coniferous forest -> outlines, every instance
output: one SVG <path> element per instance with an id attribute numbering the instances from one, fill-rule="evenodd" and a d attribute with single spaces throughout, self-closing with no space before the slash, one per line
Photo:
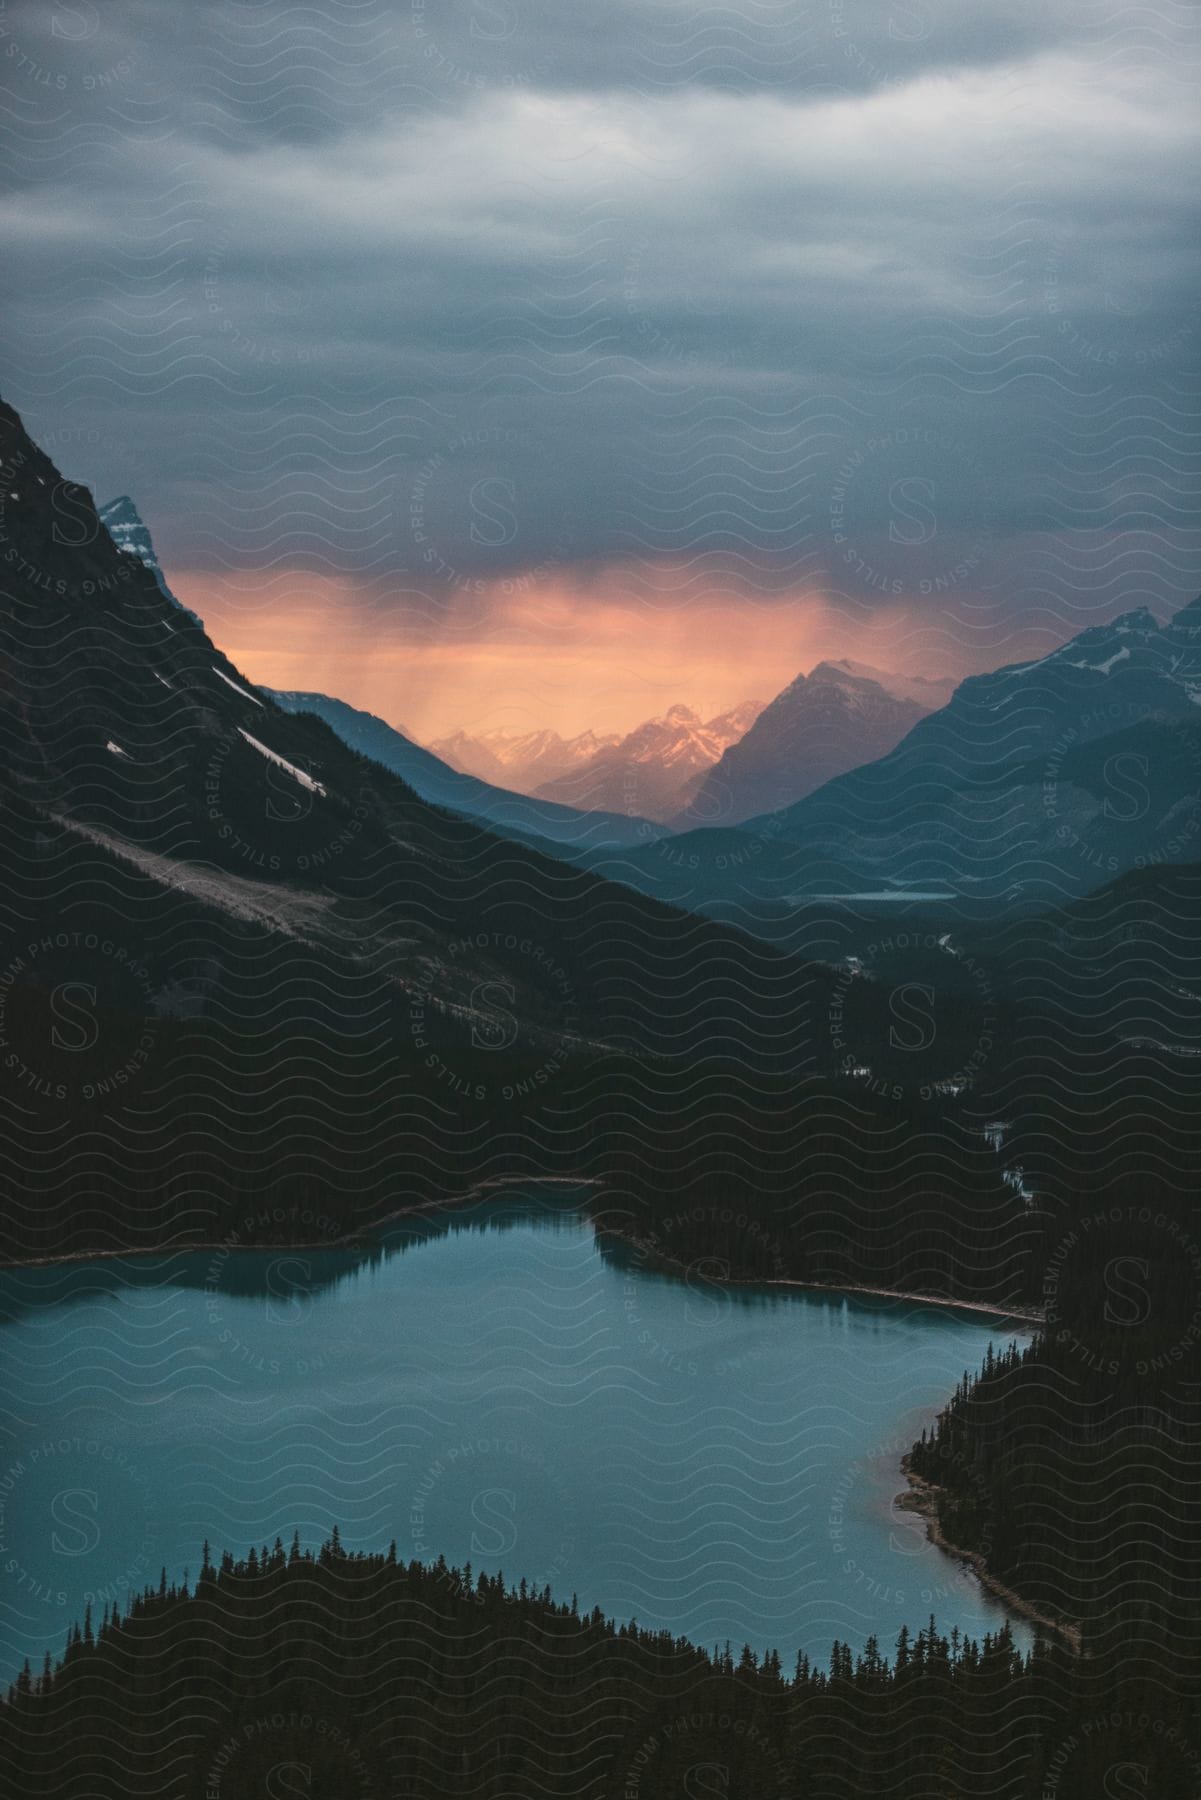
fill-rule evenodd
<path id="1" fill-rule="evenodd" d="M 528 1585 L 517 1572 L 493 1576 L 381 1554 L 347 1554 L 335 1533 L 318 1554 L 276 1542 L 241 1559 L 208 1549 L 189 1584 L 161 1583 L 78 1621 L 62 1661 L 24 1670 L 0 1711 L 6 1791 L 240 1799 L 265 1793 L 503 1796 L 547 1792 L 591 1796 L 792 1795 L 844 1800 L 875 1792 L 909 1800 L 975 1794 L 1091 1800 L 1126 1769 L 1135 1791 L 1187 1800 L 1198 1792 L 1196 1721 L 1201 1700 L 1201 1531 L 1198 1527 L 1195 1298 L 1178 1255 L 1165 1255 L 1148 1276 L 1153 1301 L 1134 1338 L 1098 1301 L 1142 1214 L 1114 1208 L 1053 1292 L 1054 1324 L 967 1378 L 908 1458 L 914 1474 L 932 1485 L 939 1529 L 1035 1609 L 1048 1627 L 1023 1656 L 1005 1631 L 978 1644 L 929 1626 L 857 1656 L 834 1642 L 826 1666 L 725 1644 L 707 1647 L 611 1620 Z M 1169 1242 L 1191 1214 L 1160 1195 L 1154 1204 Z"/>
<path id="2" fill-rule="evenodd" d="M 44 680 L 8 725 L 27 734 L 4 814 L 15 856 L 9 895 L 26 946 L 5 988 L 6 1092 L 23 1187 L 2 1221 L 10 1260 L 194 1244 L 304 1244 L 319 1204 L 323 1246 L 369 1265 L 371 1228 L 398 1210 L 444 1206 L 497 1181 L 574 1180 L 605 1257 L 620 1265 L 741 1282 L 804 1281 L 968 1300 L 1042 1320 L 1032 1341 L 971 1370 L 906 1461 L 932 1530 L 1039 1623 L 1035 1649 L 1021 1655 L 1005 1635 L 975 1644 L 933 1619 L 898 1642 L 793 1668 L 735 1645 L 697 1646 L 565 1606 L 562 1594 L 527 1591 L 521 1569 L 485 1576 L 365 1554 L 219 1546 L 187 1588 L 173 1581 L 80 1619 L 61 1663 L 24 1671 L 0 1712 L 4 1783 L 13 1794 L 583 1794 L 1003 1796 L 1195 1793 L 1201 1631 L 1196 1072 L 1132 1033 L 1191 978 L 1197 888 L 1188 864 L 962 941 L 961 958 L 986 971 L 987 1007 L 951 984 L 923 1080 L 890 1037 L 878 983 L 856 996 L 858 1032 L 880 1044 L 873 1081 L 857 1086 L 810 1028 L 841 990 L 831 969 L 519 849 L 517 888 L 506 887 L 513 850 L 421 802 L 385 770 L 325 746 L 324 774 L 360 785 L 375 837 L 325 879 L 321 929 L 294 929 L 295 884 L 254 890 L 271 935 L 268 959 L 249 954 L 255 926 L 218 843 L 201 884 L 177 847 L 169 864 L 136 774 L 82 775 L 78 694 L 121 708 L 121 736 L 147 739 L 143 635 L 169 604 L 152 582 L 98 623 L 69 598 L 9 619 L 14 658 L 31 629 L 93 647 L 63 692 Z M 23 1058 L 45 1036 L 47 997 L 83 975 L 72 919 L 82 907 L 96 941 L 117 943 L 140 914 L 142 971 L 99 994 L 99 1030 L 80 1059 L 58 1058 L 80 1087 L 65 1130 L 43 1131 Z M 568 1017 L 539 976 L 518 992 L 529 1017 L 503 1096 L 478 1017 L 429 991 L 466 949 L 480 982 L 506 979 L 532 883 L 546 895 L 553 967 L 574 996 Z M 397 944 L 355 937 L 364 897 L 415 922 L 425 944 L 421 1058 L 411 1052 L 413 990 L 386 986 Z M 139 1043 L 152 1038 L 139 1131 L 115 1133 L 108 1077 L 115 1055 L 140 1091 Z M 196 697 L 214 650 L 197 625 L 181 626 L 170 677 Z M 464 867 L 514 930 L 446 939 L 470 923 Z M 81 780 L 96 823 L 50 852 L 51 828 Z M 192 782 L 176 709 L 163 725 L 185 810 Z M 969 1080 L 936 1080 L 988 1037 L 989 1057 Z M 303 760 L 312 728 L 301 716 L 271 728 Z M 115 700 L 91 688 L 90 662 L 114 653 Z M 54 473 L 8 415 L 15 461 Z M 188 729 L 204 740 L 221 727 L 197 697 Z M 609 953 L 626 934 L 639 945 L 640 969 Z M 884 947 L 905 976 L 906 939 Z M 45 520 L 25 519 L 31 557 Z M 1106 1070 L 1123 1058 L 1119 1105 Z M 101 576 L 118 552 L 90 552 Z M 695 1003 L 694 965 L 713 1015 Z"/>
<path id="3" fill-rule="evenodd" d="M 983 0 L 0 0 L 0 1228 L 0 1800 L 1201 1800 L 1201 352 L 1200 5 Z"/>
<path id="4" fill-rule="evenodd" d="M 149 1588 L 123 1615 L 84 1620 L 59 1668 L 23 1676 L 0 1718 L 0 1742 L 14 1793 L 56 1791 L 69 1770 L 73 1791 L 102 1800 L 168 1794 L 187 1800 L 298 1792 L 344 1796 L 488 1797 L 545 1792 L 618 1800 L 645 1794 L 668 1800 L 716 1792 L 737 1800 L 849 1800 L 873 1792 L 908 1800 L 982 1793 L 1025 1800 L 1050 1792 L 1070 1800 L 1092 1800 L 1118 1762 L 1146 1770 L 1149 1793 L 1186 1800 L 1197 1791 L 1193 1695 L 1110 1682 L 1067 1650 L 1041 1646 L 1022 1659 L 1004 1633 L 979 1645 L 943 1636 L 935 1621 L 883 1650 L 872 1642 L 859 1658 L 835 1643 L 826 1668 L 721 1646 L 707 1653 L 681 1640 L 617 1624 L 504 1579 L 397 1560 L 395 1547 L 376 1556 L 346 1555 L 335 1537 L 315 1556 L 277 1543 L 241 1560 L 204 1561 L 191 1588 Z"/>

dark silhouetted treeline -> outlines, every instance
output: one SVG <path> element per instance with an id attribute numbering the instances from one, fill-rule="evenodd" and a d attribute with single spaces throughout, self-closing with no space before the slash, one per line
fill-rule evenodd
<path id="1" fill-rule="evenodd" d="M 86 1619 L 57 1669 L 24 1674 L 0 1712 L 0 1750 L 8 1793 L 110 1800 L 260 1800 L 263 1795 L 394 1796 L 401 1800 L 502 1800 L 541 1794 L 590 1800 L 675 1800 L 718 1793 L 728 1800 L 856 1800 L 865 1794 L 924 1800 L 972 1795 L 997 1800 L 1096 1800 L 1117 1764 L 1142 1766 L 1154 1800 L 1185 1800 L 1197 1791 L 1187 1723 L 1168 1700 L 1141 1725 L 1114 1726 L 1116 1698 L 1085 1678 L 1068 1652 L 1043 1648 L 1023 1660 L 1005 1634 L 977 1645 L 943 1637 L 934 1626 L 901 1638 L 886 1661 L 873 1643 L 859 1660 L 835 1644 L 828 1670 L 721 1648 L 708 1654 L 670 1635 L 616 1625 L 497 1578 L 397 1561 L 395 1555 L 345 1555 L 335 1539 L 316 1556 L 281 1546 L 202 1568 L 193 1588 L 147 1590 L 124 1618 Z"/>
<path id="2" fill-rule="evenodd" d="M 1081 1623 L 1086 1659 L 1136 1695 L 1201 1694 L 1201 1242 L 1194 1203 L 1147 1181 L 1141 1187 L 1114 1185 L 1046 1231 L 1041 1295 L 1047 1324 L 1027 1348 L 989 1359 L 977 1381 L 965 1379 L 933 1431 L 911 1453 L 913 1470 L 942 1489 L 938 1517 L 948 1540 L 984 1555 L 993 1573 L 1043 1609 Z"/>

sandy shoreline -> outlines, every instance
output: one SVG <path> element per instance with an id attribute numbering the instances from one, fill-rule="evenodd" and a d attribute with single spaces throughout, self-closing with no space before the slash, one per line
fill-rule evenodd
<path id="1" fill-rule="evenodd" d="M 941 1551 L 971 1569 L 983 1589 L 1001 1602 L 1009 1612 L 1057 1637 L 1079 1656 L 1082 1649 L 1081 1627 L 1073 1622 L 1057 1618 L 1040 1610 L 994 1576 L 989 1570 L 983 1555 L 954 1544 L 946 1538 L 937 1516 L 937 1503 L 940 1489 L 914 1472 L 907 1454 L 901 1460 L 901 1468 L 911 1491 L 897 1499 L 896 1506 L 920 1516 L 925 1523 L 929 1540 Z"/>
<path id="2" fill-rule="evenodd" d="M 997 1319 L 1010 1320 L 1034 1326 L 1041 1325 L 1044 1316 L 1040 1311 L 1007 1307 L 991 1303 L 951 1298 L 946 1296 L 881 1287 L 772 1279 L 755 1285 L 801 1289 L 805 1290 L 902 1299 L 931 1306 L 983 1314 Z"/>
<path id="3" fill-rule="evenodd" d="M 997 1304 L 862 1284 L 822 1282 L 778 1277 L 718 1277 L 706 1266 L 705 1279 L 720 1287 L 745 1287 L 898 1299 L 949 1310 L 966 1311 L 1034 1327 L 1042 1324 L 1044 1315 L 1038 1310 L 1007 1307 Z M 645 1254 L 651 1266 L 664 1272 L 687 1275 L 691 1266 L 668 1257 L 652 1242 L 608 1225 L 596 1226 L 597 1234 L 613 1237 L 632 1245 Z"/>

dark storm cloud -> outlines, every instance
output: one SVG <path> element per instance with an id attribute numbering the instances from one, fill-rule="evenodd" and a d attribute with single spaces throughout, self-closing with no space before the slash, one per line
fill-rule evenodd
<path id="1" fill-rule="evenodd" d="M 472 6 L 330 0 L 306 10 L 268 3 L 54 5 L 0 5 L 0 70 L 10 97 L 7 312 L 3 384 L 42 431 L 73 421 L 103 435 L 105 452 L 70 469 L 103 491 L 133 490 L 170 558 L 209 568 L 292 566 L 350 574 L 411 605 L 500 576 L 617 561 L 638 572 L 706 560 L 722 579 L 764 597 L 814 584 L 865 610 L 903 590 L 944 603 L 988 593 L 999 638 L 1023 609 L 1066 617 L 1085 553 L 1100 565 L 1113 532 L 1139 598 L 1182 599 L 1196 578 L 1174 500 L 1195 447 L 1185 409 L 1198 361 L 1194 102 L 1184 79 L 1198 31 L 1183 15 L 1153 25 L 1084 5 L 837 0 L 801 7 L 477 0 Z"/>
<path id="2" fill-rule="evenodd" d="M 756 0 L 740 5 L 702 7 L 679 0 L 598 0 L 584 8 L 553 0 L 329 0 L 304 8 L 272 0 L 35 0 L 0 0 L 4 54 L 15 78 L 53 98 L 68 93 L 76 110 L 88 111 L 127 91 L 144 99 L 160 94 L 173 105 L 186 95 L 216 129 L 275 137 L 309 131 L 334 135 L 368 106 L 413 108 L 424 89 L 429 103 L 512 87 L 594 92 L 617 86 L 656 97 L 671 88 L 705 86 L 739 93 L 864 91 L 924 72 L 1014 62 L 1040 51 L 1107 38 L 1121 21 L 1073 0 L 919 0 L 812 0 L 808 5 Z"/>

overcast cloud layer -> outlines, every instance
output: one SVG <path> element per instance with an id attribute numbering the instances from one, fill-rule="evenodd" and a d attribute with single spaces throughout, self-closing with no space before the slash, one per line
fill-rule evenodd
<path id="1" fill-rule="evenodd" d="M 0 385 L 66 471 L 107 497 L 134 494 L 178 589 L 258 678 L 321 687 L 324 644 L 347 695 L 428 728 L 484 723 L 489 684 L 525 682 L 524 717 L 567 724 L 587 670 L 601 726 L 634 721 L 659 697 L 733 701 L 827 653 L 866 652 L 933 673 L 996 665 L 1140 603 L 1164 616 L 1199 591 L 1198 8 L 1069 0 L 816 0 L 816 4 L 505 0 L 332 0 L 0 3 L 6 307 Z M 747 644 L 746 680 L 729 661 Z"/>

